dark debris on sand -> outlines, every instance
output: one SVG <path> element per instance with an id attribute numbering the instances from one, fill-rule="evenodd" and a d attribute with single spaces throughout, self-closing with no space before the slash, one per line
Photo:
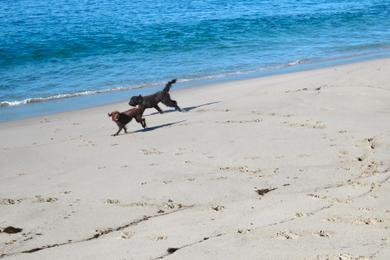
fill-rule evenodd
<path id="1" fill-rule="evenodd" d="M 172 248 L 168 248 L 167 251 L 170 255 L 171 254 L 177 251 L 178 249 L 179 251 L 179 248 L 175 248 L 171 247 Z"/>
<path id="2" fill-rule="evenodd" d="M 268 189 L 270 188 L 267 188 L 263 189 L 255 189 L 255 191 L 258 195 L 263 196 L 267 193 L 271 191 L 278 189 L 276 188 L 272 188 Z"/>
<path id="3" fill-rule="evenodd" d="M 21 232 L 22 230 L 21 228 L 17 228 L 12 226 L 8 226 L 1 230 L 1 232 L 9 234 L 15 234 Z"/>

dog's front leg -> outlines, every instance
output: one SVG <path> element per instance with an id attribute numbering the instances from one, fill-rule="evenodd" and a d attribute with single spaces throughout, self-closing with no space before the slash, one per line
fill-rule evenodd
<path id="1" fill-rule="evenodd" d="M 118 130 L 115 134 L 112 134 L 112 136 L 117 136 L 123 128 L 123 126 L 120 126 Z"/>

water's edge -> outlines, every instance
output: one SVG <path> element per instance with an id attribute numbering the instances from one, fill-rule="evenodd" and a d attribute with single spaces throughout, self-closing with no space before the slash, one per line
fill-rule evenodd
<path id="1" fill-rule="evenodd" d="M 140 94 L 148 94 L 157 91 L 162 88 L 163 82 L 159 83 L 153 84 L 146 86 L 135 86 L 116 90 L 114 89 L 93 92 L 77 93 L 70 95 L 59 95 L 58 98 L 49 99 L 45 98 L 16 106 L 4 106 L 0 107 L 0 123 L 10 121 L 19 120 L 77 110 L 85 109 L 123 102 L 122 109 L 126 109 L 128 100 L 130 96 Z M 366 61 L 386 58 L 390 58 L 390 51 L 383 51 L 374 53 L 367 53 L 359 55 L 344 57 L 339 57 L 319 60 L 312 62 L 298 62 L 264 70 L 252 71 L 250 72 L 219 76 L 187 80 L 181 80 L 174 86 L 174 90 L 202 87 L 210 84 L 247 79 L 257 78 L 318 69 L 340 65 L 356 63 Z"/>

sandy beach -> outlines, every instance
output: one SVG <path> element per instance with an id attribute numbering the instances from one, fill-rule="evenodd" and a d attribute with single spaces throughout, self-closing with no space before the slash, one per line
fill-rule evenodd
<path id="1" fill-rule="evenodd" d="M 0 259 L 390 259 L 390 119 L 390 58 L 370 61 L 274 76 L 236 81 L 176 91 L 174 87 L 171 94 L 183 109 L 181 114 L 161 105 L 168 113 L 158 114 L 152 109 L 145 111 L 147 130 L 133 121 L 128 126 L 130 133 L 112 137 L 118 127 L 106 116 L 108 112 L 128 109 L 127 102 L 0 124 Z"/>

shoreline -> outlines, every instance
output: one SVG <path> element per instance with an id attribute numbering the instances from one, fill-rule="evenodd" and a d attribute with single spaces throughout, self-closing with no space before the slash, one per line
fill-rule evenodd
<path id="1" fill-rule="evenodd" d="M 127 104 L 113 104 L 21 120 L 0 123 L 0 166 L 0 258 L 9 260 L 60 259 L 160 259 L 167 256 L 173 259 L 332 259 L 387 259 L 390 253 L 390 210 L 388 199 L 390 188 L 390 164 L 388 157 L 390 142 L 389 100 L 390 96 L 390 59 L 386 58 L 307 71 L 220 83 L 175 91 L 171 94 L 184 111 L 158 114 L 152 109 L 146 111 L 145 117 L 148 128 L 144 129 L 133 121 L 128 126 L 129 133 L 111 137 L 118 127 L 107 116 L 108 111 L 127 108 Z M 14 230 L 14 234 L 5 231 Z"/>
<path id="2" fill-rule="evenodd" d="M 114 91 L 89 95 L 85 95 L 67 98 L 63 98 L 41 102 L 19 105 L 21 106 L 10 106 L 0 107 L 0 123 L 12 121 L 51 115 L 64 112 L 73 111 L 108 105 L 126 101 L 131 95 L 140 94 L 149 94 L 158 90 L 161 86 L 155 87 L 134 87 L 134 89 Z M 279 75 L 315 70 L 337 66 L 350 64 L 368 61 L 385 59 L 390 57 L 390 51 L 383 51 L 349 56 L 337 57 L 326 59 L 322 59 L 318 61 L 292 65 L 287 65 L 273 69 L 259 70 L 260 71 L 225 76 L 221 78 L 201 79 L 194 79 L 187 82 L 179 82 L 173 89 L 173 91 L 196 88 L 205 86 L 249 79 L 261 78 Z"/>

